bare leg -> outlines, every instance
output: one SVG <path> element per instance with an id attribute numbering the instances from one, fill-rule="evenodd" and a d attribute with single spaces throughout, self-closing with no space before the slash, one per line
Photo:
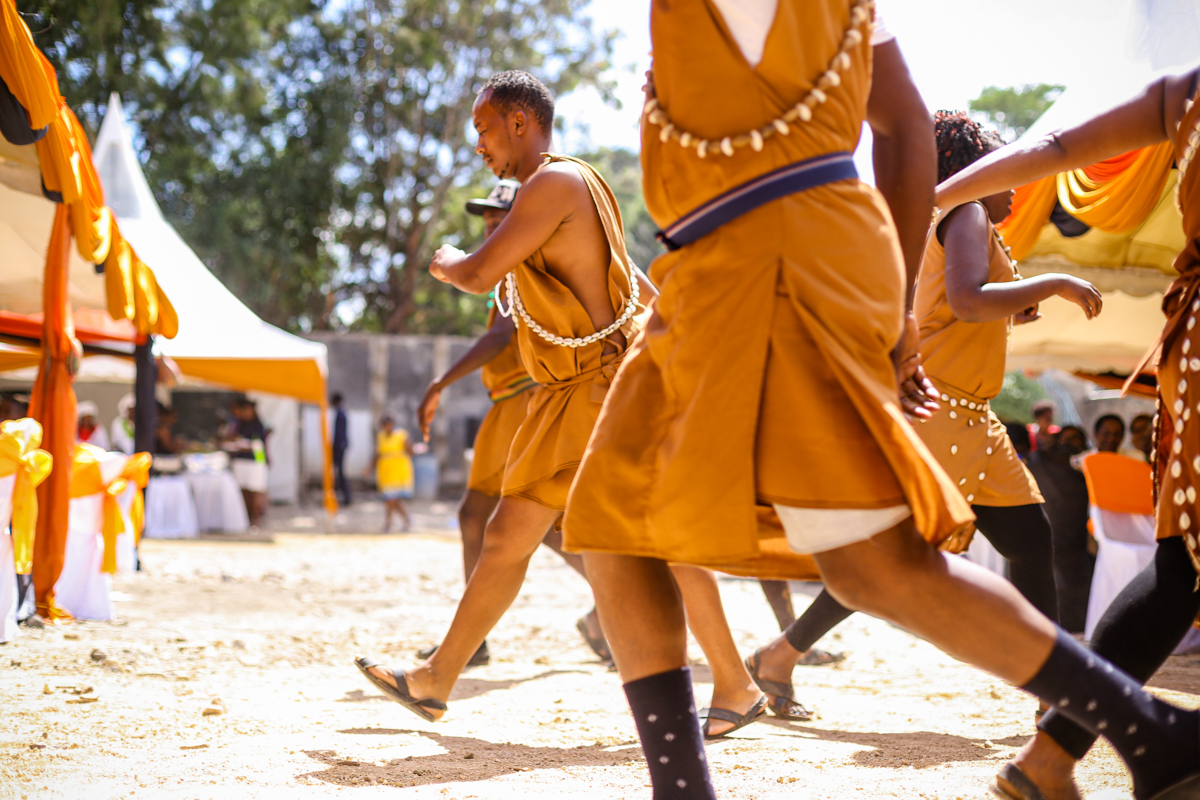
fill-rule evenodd
<path id="1" fill-rule="evenodd" d="M 458 514 L 463 550 L 464 580 L 468 580 L 473 572 L 478 561 L 483 544 L 485 528 L 499 502 L 499 497 L 488 495 L 474 490 L 468 489 L 462 500 Z"/>
<path id="2" fill-rule="evenodd" d="M 543 543 L 557 554 L 584 579 L 588 579 L 583 557 L 578 554 L 565 552 L 562 546 L 562 535 L 560 531 L 551 529 L 544 538 Z M 597 609 L 594 604 L 592 609 L 580 619 L 588 631 L 588 635 L 594 639 L 604 640 L 604 634 Z M 602 659 L 607 658 L 603 653 L 599 653 Z"/>
<path id="3" fill-rule="evenodd" d="M 776 618 L 781 631 L 785 629 L 796 620 L 789 586 L 787 581 L 779 580 L 766 580 L 760 579 L 759 582 L 765 596 Z"/>
<path id="4" fill-rule="evenodd" d="M 402 520 L 402 530 L 408 531 L 410 527 L 410 518 L 403 500 L 399 499 L 395 501 L 395 507 Z"/>
<path id="5" fill-rule="evenodd" d="M 431 658 L 406 674 L 410 694 L 419 699 L 434 698 L 446 700 L 460 674 L 487 635 L 507 610 L 520 590 L 530 558 L 542 540 L 545 531 L 557 519 L 561 512 L 521 498 L 503 497 L 486 529 L 482 549 L 477 565 L 468 582 L 450 629 Z M 394 685 L 390 670 L 378 667 L 371 670 L 379 677 Z"/>
<path id="6" fill-rule="evenodd" d="M 670 569 L 679 588 L 686 610 L 687 624 L 704 652 L 713 676 L 713 692 L 711 707 L 726 709 L 741 714 L 748 712 L 762 694 L 745 668 L 732 636 L 722 604 L 717 579 L 711 571 L 694 566 L 672 565 Z M 733 723 L 712 718 L 709 722 L 709 735 L 718 735 L 733 727 Z"/>
<path id="7" fill-rule="evenodd" d="M 1056 627 L 1028 603 L 1009 582 L 968 561 L 938 552 L 918 535 L 911 519 L 866 541 L 814 555 L 830 593 L 844 605 L 886 619 L 927 640 L 950 655 L 988 671 L 1018 686 L 1029 682 L 1045 662 L 1056 641 Z"/>
<path id="8" fill-rule="evenodd" d="M 609 641 L 620 676 L 625 683 L 687 666 L 687 634 L 683 603 L 667 563 L 656 559 L 586 552 L 583 557 L 592 586 L 602 624 L 606 632 L 610 632 Z"/>

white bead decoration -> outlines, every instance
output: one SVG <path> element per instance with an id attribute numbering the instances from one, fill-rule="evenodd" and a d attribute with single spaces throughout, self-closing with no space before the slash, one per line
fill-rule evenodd
<path id="1" fill-rule="evenodd" d="M 850 25 L 845 32 L 838 51 L 831 59 L 827 68 L 818 75 L 808 93 L 794 106 L 765 126 L 734 136 L 727 136 L 719 140 L 710 140 L 681 130 L 673 123 L 654 95 L 649 95 L 643 109 L 643 115 L 649 124 L 661 126 L 659 138 L 662 143 L 675 139 L 685 150 L 695 148 L 698 157 L 705 158 L 710 154 L 720 153 L 731 158 L 738 149 L 749 147 L 756 152 L 762 151 L 765 139 L 773 135 L 788 136 L 791 130 L 789 123 L 797 121 L 808 122 L 813 118 L 813 109 L 829 101 L 828 92 L 844 83 L 842 73 L 847 72 L 853 64 L 850 53 L 862 45 L 868 32 L 859 29 L 870 26 L 875 0 L 853 0 L 850 12 Z"/>
<path id="2" fill-rule="evenodd" d="M 584 337 L 576 338 L 566 338 L 552 334 L 543 328 L 531 318 L 524 306 L 517 289 L 514 272 L 510 272 L 506 277 L 510 306 L 510 314 L 514 310 L 531 331 L 546 341 L 563 347 L 576 348 L 586 346 L 606 338 L 624 326 L 633 316 L 637 308 L 640 290 L 635 274 L 630 274 L 630 295 L 623 312 L 613 323 L 604 329 Z"/>

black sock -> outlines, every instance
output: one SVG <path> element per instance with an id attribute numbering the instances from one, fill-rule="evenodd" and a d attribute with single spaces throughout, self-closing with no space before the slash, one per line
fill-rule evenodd
<path id="1" fill-rule="evenodd" d="M 653 787 L 653 800 L 715 800 L 704 752 L 703 738 L 695 706 L 689 669 L 685 667 L 625 683 L 624 688 L 637 726 Z"/>
<path id="2" fill-rule="evenodd" d="M 1135 797 L 1147 798 L 1200 769 L 1200 713 L 1177 708 L 1147 694 L 1135 680 L 1085 648 L 1060 629 L 1054 646 L 1044 665 L 1024 688 L 1082 726 L 1108 739 L 1124 760 L 1133 776 Z"/>
<path id="3" fill-rule="evenodd" d="M 1089 649 L 1107 659 L 1141 683 L 1147 682 L 1163 664 L 1191 627 L 1200 610 L 1200 592 L 1196 591 L 1196 573 L 1181 536 L 1159 540 L 1153 561 L 1123 589 L 1106 611 L 1096 628 Z M 1052 738 L 1075 760 L 1081 760 L 1093 744 L 1097 736 L 1051 709 L 1038 724 L 1038 729 Z"/>
<path id="4" fill-rule="evenodd" d="M 822 590 L 802 615 L 783 632 L 791 647 L 802 653 L 807 651 L 823 636 L 854 612 L 838 603 L 826 590 Z"/>

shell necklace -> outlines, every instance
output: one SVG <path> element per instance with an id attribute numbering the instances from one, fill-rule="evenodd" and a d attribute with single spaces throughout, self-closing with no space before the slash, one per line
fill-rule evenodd
<path id="1" fill-rule="evenodd" d="M 506 309 L 500 301 L 499 284 L 496 291 L 496 305 L 498 313 L 506 317 L 510 316 L 515 312 L 531 331 L 549 343 L 570 348 L 579 348 L 606 338 L 627 324 L 636 312 L 640 291 L 636 276 L 630 271 L 630 295 L 623 312 L 611 325 L 586 337 L 570 338 L 555 335 L 541 327 L 528 313 L 521 299 L 516 283 L 515 270 L 508 273 L 505 279 L 509 303 Z"/>

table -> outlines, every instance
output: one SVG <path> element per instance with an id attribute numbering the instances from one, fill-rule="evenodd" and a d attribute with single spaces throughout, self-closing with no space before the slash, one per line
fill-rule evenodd
<path id="1" fill-rule="evenodd" d="M 186 478 L 193 496 L 200 530 L 206 532 L 239 533 L 247 531 L 250 525 L 244 499 L 239 486 L 231 471 L 227 470 L 212 472 L 208 471 L 188 472 Z"/>
<path id="2" fill-rule="evenodd" d="M 145 505 L 145 524 L 144 537 L 154 539 L 197 538 L 200 530 L 193 493 L 187 477 L 180 475 L 158 475 L 150 478 L 146 492 Z"/>

